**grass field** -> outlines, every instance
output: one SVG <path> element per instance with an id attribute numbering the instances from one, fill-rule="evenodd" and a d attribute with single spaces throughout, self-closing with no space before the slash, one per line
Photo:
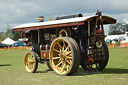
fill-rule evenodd
<path id="1" fill-rule="evenodd" d="M 0 85 L 128 85 L 128 48 L 111 48 L 109 49 L 110 57 L 109 62 L 106 68 L 101 72 L 85 72 L 80 66 L 77 72 L 74 75 L 70 76 L 62 76 L 58 75 L 53 71 L 49 71 L 46 65 L 47 64 L 39 64 L 37 71 L 37 73 L 28 73 L 24 68 L 23 61 L 23 57 L 27 50 L 0 50 Z"/>

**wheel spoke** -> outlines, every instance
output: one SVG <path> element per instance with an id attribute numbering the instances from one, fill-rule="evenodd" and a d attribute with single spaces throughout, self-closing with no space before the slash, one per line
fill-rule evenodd
<path id="1" fill-rule="evenodd" d="M 53 60 L 60 59 L 60 57 L 53 57 Z"/>
<path id="2" fill-rule="evenodd" d="M 34 64 L 36 62 L 33 60 L 31 60 L 32 64 Z"/>
<path id="3" fill-rule="evenodd" d="M 72 57 L 68 56 L 65 57 L 68 59 L 72 59 Z"/>
<path id="4" fill-rule="evenodd" d="M 30 55 L 30 61 L 32 59 L 32 55 Z"/>
<path id="5" fill-rule="evenodd" d="M 70 49 L 70 45 L 67 50 L 68 52 Z"/>
<path id="6" fill-rule="evenodd" d="M 70 63 L 72 63 L 72 60 L 70 60 Z"/>
<path id="7" fill-rule="evenodd" d="M 29 58 L 28 56 L 26 60 L 27 64 L 29 64 Z"/>
<path id="8" fill-rule="evenodd" d="M 64 63 L 62 60 L 61 69 L 63 67 Z"/>
<path id="9" fill-rule="evenodd" d="M 69 63 L 68 59 L 66 62 L 71 65 L 71 60 Z"/>
<path id="10" fill-rule="evenodd" d="M 34 63 L 35 62 L 34 57 L 31 61 Z"/>
<path id="11" fill-rule="evenodd" d="M 27 60 L 28 61 L 30 59 L 28 55 Z"/>
<path id="12" fill-rule="evenodd" d="M 66 45 L 64 41 L 63 42 L 63 47 L 66 48 Z"/>
<path id="13" fill-rule="evenodd" d="M 58 62 L 59 63 L 62 59 L 61 57 Z"/>
<path id="14" fill-rule="evenodd" d="M 65 64 L 65 62 L 62 66 L 61 72 L 64 71 Z"/>
<path id="15" fill-rule="evenodd" d="M 72 54 L 69 54 L 70 57 L 72 57 Z"/>
<path id="16" fill-rule="evenodd" d="M 55 66 L 57 67 L 61 64 L 62 64 L 63 61 L 62 61 Z"/>
<path id="17" fill-rule="evenodd" d="M 72 53 L 72 51 L 70 51 L 65 54 L 68 55 Z"/>
<path id="18" fill-rule="evenodd" d="M 69 66 L 70 65 L 66 65 L 66 68 L 68 72 Z"/>
<path id="19" fill-rule="evenodd" d="M 66 51 L 69 51 L 69 44 L 66 49 Z"/>
<path id="20" fill-rule="evenodd" d="M 57 41 L 57 45 L 62 49 L 63 48 Z"/>
<path id="21" fill-rule="evenodd" d="M 60 53 L 60 51 L 55 49 L 52 50 L 59 53 Z"/>

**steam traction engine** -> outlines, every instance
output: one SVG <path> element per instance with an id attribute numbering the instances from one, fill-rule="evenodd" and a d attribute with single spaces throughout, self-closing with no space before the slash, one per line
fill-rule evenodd
<path id="1" fill-rule="evenodd" d="M 19 25 L 13 28 L 14 31 L 24 31 L 24 37 L 27 37 L 29 41 L 31 41 L 33 45 L 32 50 L 32 51 L 27 52 L 24 57 L 24 66 L 27 71 L 32 73 L 36 72 L 38 66 L 38 62 L 42 63 L 46 61 L 48 68 L 54 70 L 57 74 L 64 75 L 70 75 L 76 72 L 80 64 L 84 70 L 92 70 L 99 71 L 103 70 L 106 66 L 108 62 L 109 56 L 109 52 L 104 40 L 105 36 L 103 26 L 105 24 L 113 24 L 117 22 L 114 18 L 107 16 L 102 16 L 101 12 L 97 12 L 96 15 L 92 16 L 85 17 L 81 14 L 66 16 L 61 17 L 57 17 L 56 20 L 52 21 L 43 22 Z"/>

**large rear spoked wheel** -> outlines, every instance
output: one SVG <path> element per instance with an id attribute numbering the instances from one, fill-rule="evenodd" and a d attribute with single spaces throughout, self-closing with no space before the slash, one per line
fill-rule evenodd
<path id="1" fill-rule="evenodd" d="M 28 52 L 27 52 L 24 57 L 24 66 L 27 71 L 32 73 L 36 72 L 36 71 L 38 67 L 38 62 L 36 54 L 32 51 Z"/>
<path id="2" fill-rule="evenodd" d="M 89 65 L 83 64 L 81 65 L 83 69 L 88 70 L 101 71 L 105 68 L 108 62 L 109 58 L 109 53 L 108 48 L 106 44 L 103 44 L 104 57 L 106 58 L 102 61 L 103 62 L 92 64 L 87 64 Z"/>
<path id="3" fill-rule="evenodd" d="M 53 69 L 57 74 L 64 75 L 70 75 L 76 72 L 79 66 L 80 60 L 80 54 L 78 54 L 79 49 L 77 49 L 72 40 L 71 41 L 69 37 L 60 37 L 56 39 L 52 42 L 50 50 L 50 62 Z"/>

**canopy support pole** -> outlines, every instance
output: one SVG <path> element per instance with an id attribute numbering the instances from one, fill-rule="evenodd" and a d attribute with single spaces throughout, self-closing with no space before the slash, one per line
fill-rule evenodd
<path id="1" fill-rule="evenodd" d="M 38 43 L 40 43 L 40 30 L 38 28 Z"/>

